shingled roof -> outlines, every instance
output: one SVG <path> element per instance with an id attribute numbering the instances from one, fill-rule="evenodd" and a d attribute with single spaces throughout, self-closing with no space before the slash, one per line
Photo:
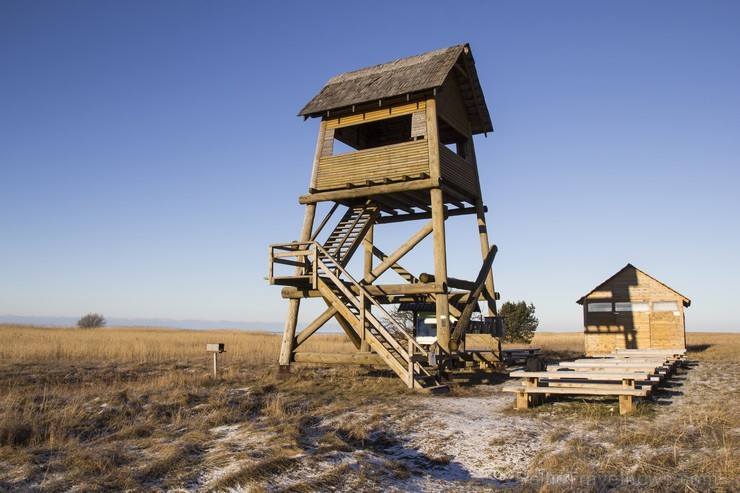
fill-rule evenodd
<path id="1" fill-rule="evenodd" d="M 450 47 L 338 75 L 329 80 L 320 92 L 299 112 L 299 116 L 310 117 L 318 117 L 355 106 L 396 98 L 401 96 L 412 97 L 427 93 L 432 93 L 442 86 L 451 71 L 457 79 L 466 105 L 474 134 L 494 131 L 475 67 L 475 63 L 469 45 L 465 44 Z M 457 64 L 459 69 L 452 71 Z"/>

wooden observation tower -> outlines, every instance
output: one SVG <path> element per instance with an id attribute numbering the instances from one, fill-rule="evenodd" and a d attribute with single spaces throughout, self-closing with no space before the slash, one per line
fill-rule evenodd
<path id="1" fill-rule="evenodd" d="M 497 249 L 489 241 L 472 135 L 494 131 L 468 44 L 455 46 L 339 75 L 329 80 L 322 90 L 300 111 L 299 116 L 321 118 L 321 122 L 308 193 L 298 198 L 306 207 L 299 241 L 270 245 L 269 283 L 284 286 L 282 296 L 290 301 L 279 360 L 283 372 L 294 362 L 309 362 L 387 365 L 411 387 L 429 388 L 442 384 L 461 361 L 500 362 L 500 339 L 504 329 L 496 315 L 496 298 L 491 267 Z M 477 239 L 481 249 L 482 267 L 476 280 L 462 280 L 448 276 L 445 221 L 461 215 L 477 216 Z M 351 354 L 304 353 L 296 350 L 330 319 L 336 319 L 358 350 Z M 433 242 L 432 273 L 411 273 L 400 264 L 405 256 L 430 234 Z M 415 221 L 422 226 L 388 249 L 373 242 L 384 224 Z M 296 330 L 300 301 L 306 298 L 320 298 L 327 309 L 297 335 Z M 415 314 L 413 330 L 393 320 L 386 310 L 389 304 L 403 304 Z M 484 351 L 464 351 L 464 337 L 470 332 L 491 334 L 491 347 Z M 470 321 L 479 299 L 487 302 L 489 316 L 483 321 Z M 381 284 L 377 281 L 384 273 L 397 273 L 398 284 Z M 317 218 L 317 205 L 326 201 L 327 216 Z"/>

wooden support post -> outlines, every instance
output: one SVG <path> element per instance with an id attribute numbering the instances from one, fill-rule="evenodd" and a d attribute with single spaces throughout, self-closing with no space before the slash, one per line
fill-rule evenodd
<path id="1" fill-rule="evenodd" d="M 289 304 L 288 313 L 281 345 L 281 350 L 279 360 L 279 368 L 281 373 L 289 373 L 289 366 L 292 360 L 291 356 L 295 348 L 295 335 L 298 318 L 300 303 L 300 299 L 290 299 Z M 309 189 L 315 189 L 317 181 L 319 163 L 323 150 L 326 137 L 326 122 L 322 121 L 320 125 L 320 129 L 315 151 L 311 178 L 310 180 Z M 305 242 L 311 239 L 316 210 L 316 203 L 311 203 L 306 205 L 306 209 L 301 234 L 300 241 Z M 296 276 L 300 273 L 301 268 L 296 268 Z"/>
<path id="2" fill-rule="evenodd" d="M 439 187 L 441 179 L 441 173 L 439 155 L 439 137 L 438 130 L 436 100 L 430 97 L 426 102 L 426 132 L 428 145 L 430 172 L 430 177 L 433 187 L 430 191 L 433 235 L 434 243 L 433 249 L 434 259 L 434 273 L 436 282 L 446 284 L 447 277 L 444 200 L 442 191 Z M 449 302 L 447 293 L 436 295 L 437 343 L 442 353 L 450 353 L 449 341 L 450 337 Z"/>
<path id="3" fill-rule="evenodd" d="M 414 364 L 415 366 L 414 357 L 414 352 L 415 348 L 411 338 L 409 338 L 407 346 L 408 362 L 408 379 L 407 386 L 410 388 L 414 388 L 415 381 L 414 378 Z"/>
<path id="4" fill-rule="evenodd" d="M 224 346 L 225 348 L 225 343 L 208 343 L 206 346 L 206 351 L 213 353 L 213 372 L 214 378 L 218 378 L 218 354 L 225 351 Z"/>
<path id="5" fill-rule="evenodd" d="M 634 410 L 634 405 L 633 396 L 629 395 L 619 395 L 619 401 L 620 415 L 628 414 Z"/>
<path id="6" fill-rule="evenodd" d="M 300 299 L 291 299 L 289 302 L 289 307 L 281 345 L 281 350 L 279 360 L 280 373 L 289 373 L 289 367 L 291 360 L 291 356 L 294 349 L 295 335 L 297 325 L 300 303 Z M 311 235 L 316 208 L 316 204 L 308 204 L 306 208 L 300 241 L 308 241 Z M 296 276 L 300 273 L 301 268 L 296 268 Z"/>
<path id="7" fill-rule="evenodd" d="M 435 277 L 436 282 L 446 283 L 447 273 L 444 216 L 442 190 L 437 188 L 430 191 L 432 199 L 433 217 L 433 224 Z M 449 302 L 447 293 L 436 294 L 437 341 L 440 350 L 446 353 L 450 353 L 450 335 Z"/>
<path id="8" fill-rule="evenodd" d="M 364 238 L 363 244 L 364 250 L 364 277 L 368 278 L 372 272 L 373 266 L 373 245 L 374 225 L 371 225 Z M 363 307 L 361 343 L 360 351 L 365 352 L 370 352 L 370 345 L 366 339 L 367 323 L 365 319 L 365 312 L 370 312 L 372 304 L 363 296 Z"/>
<path id="9" fill-rule="evenodd" d="M 527 409 L 529 406 L 529 397 L 525 391 L 522 390 L 516 393 L 515 405 L 515 409 Z"/>

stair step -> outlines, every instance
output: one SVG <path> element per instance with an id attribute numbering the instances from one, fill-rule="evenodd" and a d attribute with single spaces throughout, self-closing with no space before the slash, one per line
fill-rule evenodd
<path id="1" fill-rule="evenodd" d="M 419 390 L 430 393 L 436 395 L 445 394 L 450 391 L 450 387 L 446 385 L 436 385 L 432 386 L 426 387 L 421 387 Z"/>

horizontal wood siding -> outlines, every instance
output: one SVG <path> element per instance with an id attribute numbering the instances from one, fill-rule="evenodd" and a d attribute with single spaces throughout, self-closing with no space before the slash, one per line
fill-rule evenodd
<path id="1" fill-rule="evenodd" d="M 330 118 L 326 119 L 327 129 L 332 129 L 337 128 L 380 120 L 392 117 L 404 115 L 426 110 L 426 101 L 419 101 L 377 110 L 354 114 L 337 118 Z"/>
<path id="2" fill-rule="evenodd" d="M 428 147 L 425 140 L 416 141 L 346 153 L 333 156 L 320 157 L 316 187 L 317 191 L 326 191 L 347 188 L 348 184 L 359 187 L 364 186 L 368 180 L 377 183 L 381 183 L 385 180 L 400 181 L 406 176 L 413 178 L 419 178 L 422 173 L 429 175 L 429 164 Z"/>
<path id="3" fill-rule="evenodd" d="M 458 85 L 452 73 L 446 80 L 441 90 L 436 97 L 439 117 L 453 127 L 460 133 L 465 136 L 470 135 L 470 129 L 469 120 L 465 104 Z"/>
<path id="4" fill-rule="evenodd" d="M 455 153 L 443 145 L 439 145 L 439 151 L 441 174 L 442 179 L 449 182 L 457 188 L 465 192 L 472 198 L 476 198 L 480 196 L 475 173 L 473 166 Z"/>

